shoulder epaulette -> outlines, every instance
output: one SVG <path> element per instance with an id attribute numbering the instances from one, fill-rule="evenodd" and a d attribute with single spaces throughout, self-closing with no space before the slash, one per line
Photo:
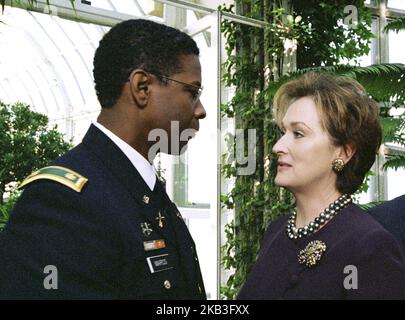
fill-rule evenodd
<path id="1" fill-rule="evenodd" d="M 41 179 L 46 179 L 55 181 L 64 185 L 76 191 L 76 192 L 80 192 L 88 180 L 88 179 L 84 177 L 76 172 L 67 168 L 58 166 L 49 166 L 40 169 L 32 173 L 22 182 L 18 188 L 22 188 L 34 181 Z"/>

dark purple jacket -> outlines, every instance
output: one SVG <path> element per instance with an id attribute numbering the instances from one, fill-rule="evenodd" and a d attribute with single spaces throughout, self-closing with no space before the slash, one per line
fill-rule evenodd
<path id="1" fill-rule="evenodd" d="M 286 234 L 285 228 L 288 217 L 281 218 L 270 224 L 264 236 L 258 259 L 239 294 L 238 299 L 255 299 L 259 300 L 272 299 L 405 299 L 405 262 L 398 245 L 392 236 L 370 216 L 354 204 L 350 204 L 321 229 L 316 233 L 295 241 L 289 239 Z M 324 242 L 327 248 L 317 265 L 310 268 L 298 262 L 298 254 L 312 240 L 320 240 Z"/>

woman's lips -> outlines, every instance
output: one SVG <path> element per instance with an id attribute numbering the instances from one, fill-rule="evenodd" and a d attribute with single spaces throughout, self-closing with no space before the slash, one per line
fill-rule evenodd
<path id="1" fill-rule="evenodd" d="M 287 163 L 282 161 L 278 161 L 278 169 L 286 169 L 292 167 L 291 165 Z"/>

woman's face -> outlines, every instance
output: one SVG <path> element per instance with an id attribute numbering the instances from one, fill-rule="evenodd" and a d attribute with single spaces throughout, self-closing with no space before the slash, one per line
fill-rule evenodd
<path id="1" fill-rule="evenodd" d="M 283 119 L 281 128 L 283 135 L 273 147 L 273 152 L 278 155 L 278 168 L 275 183 L 279 186 L 285 187 L 294 193 L 296 191 L 309 191 L 314 187 L 321 190 L 325 188 L 335 187 L 336 183 L 336 175 L 332 170 L 331 162 L 338 157 L 340 148 L 333 146 L 328 134 L 321 126 L 320 118 L 312 98 L 308 97 L 303 97 L 292 103 L 288 109 Z"/>

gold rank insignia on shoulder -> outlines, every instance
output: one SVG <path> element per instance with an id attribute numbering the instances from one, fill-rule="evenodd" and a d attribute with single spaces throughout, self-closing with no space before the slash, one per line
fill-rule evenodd
<path id="1" fill-rule="evenodd" d="M 46 179 L 58 182 L 72 189 L 77 192 L 81 192 L 83 186 L 87 183 L 88 179 L 76 172 L 67 168 L 58 166 L 49 166 L 40 169 L 30 174 L 19 186 L 20 189 L 24 187 L 34 181 L 41 179 Z"/>
<path id="2" fill-rule="evenodd" d="M 144 241 L 143 243 L 145 252 L 146 251 L 150 251 L 160 249 L 162 249 L 166 247 L 165 240 L 163 239 L 156 239 L 158 240 Z"/>
<path id="3" fill-rule="evenodd" d="M 298 259 L 300 264 L 304 264 L 308 267 L 312 267 L 316 265 L 320 260 L 323 254 L 326 250 L 326 244 L 320 240 L 316 240 L 314 241 L 309 242 L 305 248 L 299 252 Z"/>

